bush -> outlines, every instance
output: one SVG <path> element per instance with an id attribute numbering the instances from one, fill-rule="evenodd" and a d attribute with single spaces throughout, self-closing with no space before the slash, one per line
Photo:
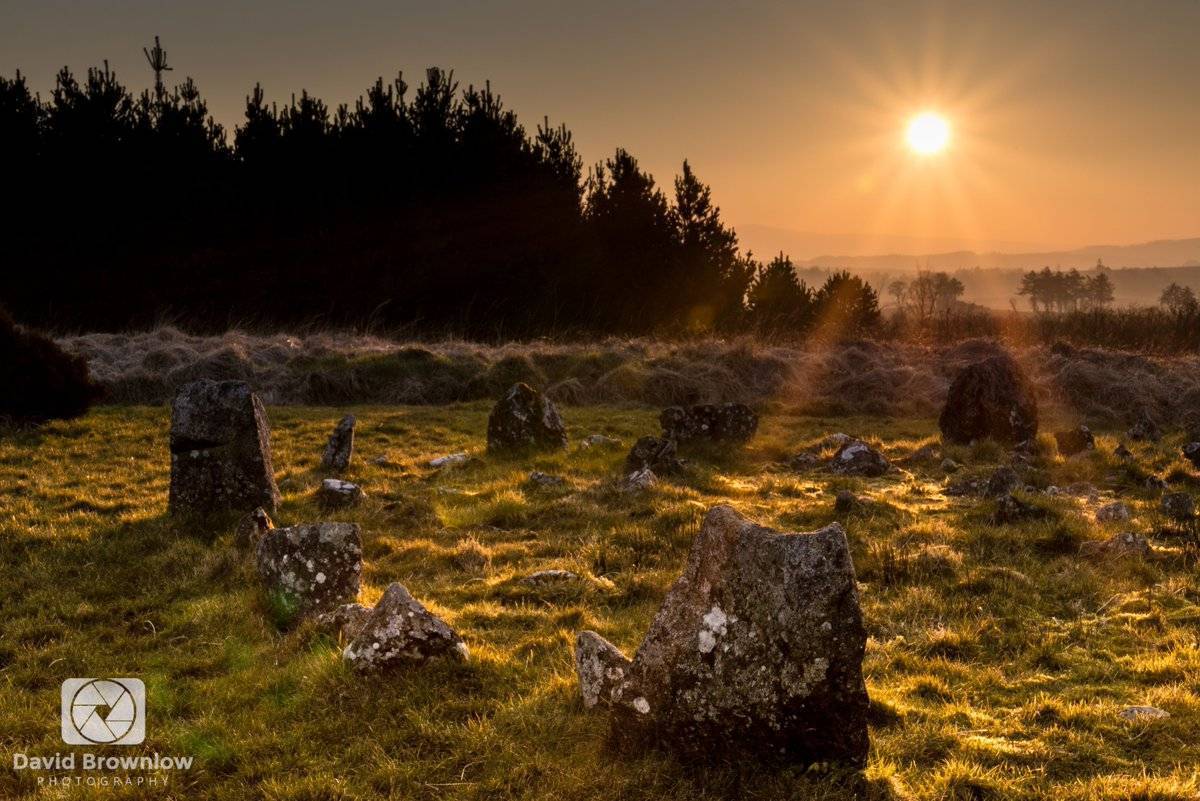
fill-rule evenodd
<path id="1" fill-rule="evenodd" d="M 0 308 L 0 419 L 14 423 L 38 423 L 53 419 L 70 419 L 84 414 L 100 394 L 99 387 L 91 381 L 86 359 L 68 354 L 46 336 L 18 327 L 5 311 Z"/>

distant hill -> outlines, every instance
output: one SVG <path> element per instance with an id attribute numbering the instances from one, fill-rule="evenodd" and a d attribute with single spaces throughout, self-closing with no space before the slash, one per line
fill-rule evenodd
<path id="1" fill-rule="evenodd" d="M 1070 250 L 1021 252 L 1010 253 L 997 251 L 981 253 L 970 250 L 932 253 L 842 256 L 824 255 L 799 261 L 797 265 L 847 269 L 855 272 L 878 271 L 899 271 L 921 269 L 949 271 L 973 268 L 1019 270 L 1039 269 L 1044 266 L 1085 269 L 1094 268 L 1100 259 L 1109 268 L 1135 268 L 1200 266 L 1200 238 L 1165 240 L 1129 245 L 1104 245 L 1088 246 Z"/>

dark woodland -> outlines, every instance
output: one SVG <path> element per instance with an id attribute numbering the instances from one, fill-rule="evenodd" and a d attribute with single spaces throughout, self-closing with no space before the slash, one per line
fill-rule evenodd
<path id="1" fill-rule="evenodd" d="M 282 107 L 268 103 L 257 85 L 246 100 L 245 119 L 232 133 L 216 124 L 191 78 L 174 88 L 133 95 L 107 67 L 90 69 L 81 80 L 64 67 L 48 100 L 31 94 L 25 78 L 0 78 L 0 149 L 7 155 L 10 199 L 4 222 L 0 299 L 20 322 L 55 330 L 123 330 L 171 322 L 200 332 L 232 328 L 366 327 L 488 339 L 597 333 L 630 334 L 741 330 L 778 320 L 799 331 L 823 317 L 853 317 L 849 328 L 869 327 L 879 317 L 876 293 L 862 282 L 838 275 L 781 318 L 775 302 L 757 316 L 747 299 L 762 283 L 777 281 L 747 254 L 686 161 L 671 189 L 660 188 L 635 158 L 619 148 L 611 158 L 586 170 L 566 127 L 545 121 L 529 131 L 489 86 L 461 88 L 450 72 L 432 68 L 413 92 L 403 79 L 379 80 L 353 104 L 334 108 L 304 92 Z M 777 291 L 762 285 L 756 296 L 774 297 Z"/>

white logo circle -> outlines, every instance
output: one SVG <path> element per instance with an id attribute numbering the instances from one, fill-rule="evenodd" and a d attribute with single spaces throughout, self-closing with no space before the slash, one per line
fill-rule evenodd
<path id="1" fill-rule="evenodd" d="M 118 681 L 110 679 L 95 679 L 82 685 L 73 696 L 70 709 L 71 722 L 77 732 L 88 741 L 99 744 L 116 742 L 129 733 L 137 719 L 137 705 L 130 690 Z"/>

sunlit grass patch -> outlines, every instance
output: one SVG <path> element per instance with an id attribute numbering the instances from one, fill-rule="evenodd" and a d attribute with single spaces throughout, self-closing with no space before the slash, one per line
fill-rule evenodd
<path id="1" fill-rule="evenodd" d="M 232 540 L 236 518 L 178 522 L 166 517 L 166 409 L 99 409 L 84 419 L 0 441 L 0 560 L 4 622 L 0 635 L 0 737 L 32 753 L 58 750 L 58 686 L 64 676 L 141 675 L 149 686 L 151 722 L 146 750 L 195 753 L 199 763 L 175 797 L 244 798 L 248 786 L 265 798 L 572 798 L 697 799 L 1194 798 L 1200 727 L 1200 579 L 1180 540 L 1157 537 L 1161 515 L 1141 473 L 1175 477 L 1178 489 L 1192 486 L 1175 442 L 1136 446 L 1133 467 L 1111 456 L 1118 438 L 1102 432 L 1096 452 L 1065 459 L 1043 441 L 1026 500 L 1050 511 L 1045 517 L 1002 526 L 991 524 L 992 501 L 947 495 L 939 457 L 878 478 L 841 478 L 817 468 L 794 472 L 785 461 L 839 431 L 866 437 L 897 460 L 937 440 L 933 421 L 768 416 L 750 447 L 731 455 L 693 450 L 687 471 L 638 494 L 620 491 L 625 454 L 639 435 L 657 432 L 656 410 L 564 406 L 572 444 L 563 451 L 520 459 L 492 458 L 484 448 L 488 404 L 358 409 L 357 455 L 347 477 L 365 486 L 367 499 L 336 517 L 362 525 L 366 560 L 360 601 L 371 604 L 396 580 L 463 634 L 473 655 L 465 664 L 436 664 L 383 677 L 360 677 L 342 665 L 337 639 L 293 619 L 258 588 L 250 553 Z M 591 628 L 632 654 L 685 558 L 707 507 L 728 502 L 762 524 L 803 531 L 840 521 L 851 542 L 869 640 L 864 669 L 870 694 L 873 747 L 866 772 L 855 776 L 830 765 L 810 772 L 727 764 L 687 765 L 664 753 L 621 754 L 606 747 L 607 718 L 579 703 L 571 653 L 575 632 Z M 313 503 L 323 442 L 343 409 L 272 408 L 274 458 L 285 498 L 275 521 L 281 526 L 325 517 Z M 1077 555 L 1080 542 L 1128 529 L 1152 535 L 1158 556 L 1150 561 L 1088 562 Z M 1132 521 L 1097 525 L 1086 495 L 1044 495 L 1040 488 L 1086 483 L 1131 505 Z M 945 448 L 966 475 L 987 475 L 1009 455 L 992 444 Z M 1171 718 L 1127 723 L 1117 714 L 1129 704 L 1162 707 Z M 0 798 L 36 795 L 26 778 L 0 773 Z M 464 450 L 472 459 L 462 467 L 431 469 L 428 459 Z M 582 438 L 597 431 L 623 440 L 622 447 L 581 447 Z M 528 584 L 528 576 L 546 569 L 568 570 L 577 578 Z M 833 506 L 838 489 L 853 491 L 859 503 L 843 514 Z M 564 478 L 558 487 L 530 482 L 533 470 Z M 552 382 L 555 366 L 533 362 Z"/>

